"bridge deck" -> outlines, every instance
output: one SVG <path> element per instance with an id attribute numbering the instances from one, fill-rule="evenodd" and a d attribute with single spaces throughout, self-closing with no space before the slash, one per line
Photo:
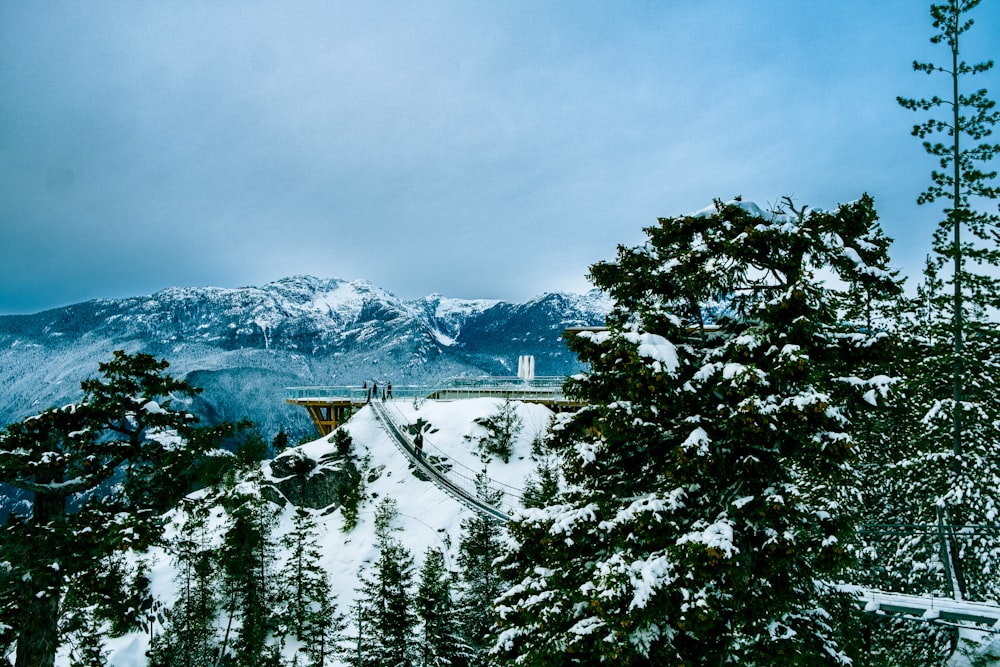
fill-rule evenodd
<path id="1" fill-rule="evenodd" d="M 960 624 L 973 624 L 992 628 L 1000 624 L 1000 606 L 994 603 L 958 600 L 927 595 L 917 595 L 886 592 L 846 585 L 843 589 L 854 593 L 867 612 L 897 614 L 929 622 L 943 621 Z"/>
<path id="2" fill-rule="evenodd" d="M 440 400 L 455 400 L 485 397 L 494 397 L 545 404 L 558 411 L 579 408 L 581 403 L 564 397 L 562 388 L 566 378 L 561 376 L 549 376 L 528 380 L 512 377 L 452 378 L 434 385 L 392 385 L 391 398 L 426 398 Z M 354 411 L 367 404 L 371 398 L 381 398 L 388 385 L 378 385 L 378 397 L 371 396 L 371 388 L 359 386 L 326 386 L 288 387 L 285 391 L 286 403 L 306 407 L 321 436 L 329 435 L 337 426 L 345 421 Z"/>
<path id="3" fill-rule="evenodd" d="M 435 464 L 429 450 L 422 456 L 417 456 L 412 440 L 397 422 L 391 411 L 391 402 L 373 401 L 371 407 L 377 420 L 396 446 L 407 458 L 413 466 L 423 472 L 424 476 L 446 493 L 467 507 L 493 521 L 504 523 L 510 520 L 508 510 L 503 507 L 489 504 L 480 498 L 475 492 L 475 480 L 468 475 L 462 475 L 451 466 L 448 472 Z M 494 490 L 503 490 L 505 498 L 511 495 L 510 490 L 488 479 L 487 484 Z M 520 496 L 515 496 L 507 501 L 520 504 Z"/>

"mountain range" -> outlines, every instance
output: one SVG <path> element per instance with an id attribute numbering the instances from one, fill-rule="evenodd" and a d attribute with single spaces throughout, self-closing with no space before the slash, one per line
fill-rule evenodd
<path id="1" fill-rule="evenodd" d="M 430 384 L 454 376 L 516 375 L 519 355 L 534 355 L 537 375 L 568 375 L 580 369 L 579 361 L 566 347 L 561 335 L 568 326 L 602 325 L 611 303 L 599 290 L 584 294 L 548 293 L 525 303 L 455 299 L 437 295 L 405 301 L 369 282 L 294 276 L 258 287 L 226 288 L 204 287 L 165 289 L 152 295 L 118 299 L 99 299 L 29 315 L 0 315 L 0 424 L 8 424 L 50 407 L 80 399 L 80 380 L 96 375 L 98 363 L 109 360 L 114 350 L 149 353 L 170 363 L 170 373 L 204 389 L 190 409 L 207 423 L 250 418 L 267 437 L 283 429 L 294 439 L 313 433 L 305 412 L 284 403 L 285 386 L 357 385 L 374 380 L 398 384 Z"/>

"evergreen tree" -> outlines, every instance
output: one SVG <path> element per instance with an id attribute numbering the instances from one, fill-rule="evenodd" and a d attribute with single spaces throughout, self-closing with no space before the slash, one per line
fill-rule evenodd
<path id="1" fill-rule="evenodd" d="M 467 664 L 468 651 L 461 638 L 459 622 L 455 611 L 453 591 L 453 575 L 446 569 L 443 552 L 439 549 L 429 548 L 425 553 L 424 563 L 421 569 L 416 601 L 416 611 L 421 623 L 420 642 L 420 664 L 426 667 L 456 667 Z"/>
<path id="2" fill-rule="evenodd" d="M 919 521 L 933 521 L 934 511 L 933 493 L 919 500 L 915 490 L 927 488 L 927 461 L 918 456 L 923 430 L 921 388 L 944 387 L 948 384 L 947 373 L 928 374 L 928 358 L 937 357 L 927 349 L 926 322 L 923 316 L 917 317 L 908 299 L 899 296 L 882 299 L 857 299 L 857 291 L 848 297 L 865 307 L 850 309 L 850 320 L 871 323 L 867 328 L 891 335 L 891 353 L 881 367 L 884 374 L 895 379 L 891 392 L 868 399 L 879 404 L 879 409 L 855 413 L 852 430 L 858 443 L 857 484 L 861 490 L 861 521 L 857 561 L 848 581 L 878 590 L 915 594 L 944 593 L 946 581 L 936 531 L 927 523 L 924 528 L 915 527 Z M 944 664 L 954 642 L 954 629 L 937 624 L 919 624 L 904 618 L 869 614 L 838 624 L 841 636 L 853 641 L 855 663 L 879 667 L 921 667 Z M 927 283 L 918 287 L 918 294 L 925 295 Z M 913 511 L 920 504 L 926 504 L 921 511 Z M 876 368 L 858 369 L 876 373 Z M 941 465 L 933 463 L 930 470 Z"/>
<path id="3" fill-rule="evenodd" d="M 968 17 L 981 0 L 952 0 L 929 7 L 935 32 L 930 42 L 948 47 L 947 65 L 913 62 L 914 70 L 930 75 L 943 74 L 944 93 L 927 99 L 897 98 L 902 107 L 922 113 L 945 112 L 943 118 L 928 117 L 913 127 L 913 134 L 922 140 L 925 150 L 937 159 L 940 169 L 932 170 L 930 186 L 917 198 L 920 205 L 945 200 L 944 217 L 933 234 L 932 254 L 914 311 L 920 332 L 915 341 L 916 361 L 908 383 L 909 435 L 893 465 L 896 493 L 903 487 L 913 502 L 894 507 L 896 522 L 940 526 L 940 531 L 925 531 L 925 536 L 907 536 L 915 565 L 908 574 L 898 562 L 894 568 L 913 584 L 958 598 L 995 599 L 999 592 L 991 536 L 962 535 L 965 525 L 995 522 L 1000 496 L 994 491 L 1000 474 L 998 372 L 1000 368 L 1000 330 L 990 316 L 1000 305 L 1000 216 L 981 209 L 1000 194 L 993 182 L 998 172 L 986 170 L 986 165 L 1000 150 L 1000 145 L 988 141 L 1000 115 L 985 89 L 967 92 L 971 78 L 991 70 L 993 61 L 970 65 L 960 59 L 963 36 L 975 23 Z"/>
<path id="4" fill-rule="evenodd" d="M 182 501 L 183 517 L 178 521 L 177 535 L 168 546 L 173 554 L 178 593 L 173 605 L 166 613 L 164 632 L 155 637 L 148 653 L 150 667 L 195 667 L 214 664 L 219 655 L 221 644 L 217 624 L 221 607 L 217 588 L 218 566 L 218 549 L 209 535 L 207 523 L 213 506 L 212 499 L 189 498 Z"/>
<path id="5" fill-rule="evenodd" d="M 513 453 L 514 440 L 523 428 L 523 423 L 513 403 L 508 399 L 498 406 L 496 411 L 488 416 L 475 418 L 474 422 L 485 430 L 487 434 L 473 439 L 483 460 L 488 461 L 492 456 L 496 456 L 505 463 L 508 463 Z"/>
<path id="6" fill-rule="evenodd" d="M 299 664 L 322 666 L 339 655 L 339 646 L 346 624 L 342 615 L 336 613 L 333 594 L 327 573 L 320 564 L 321 554 L 316 533 L 317 527 L 314 515 L 304 508 L 295 508 L 292 530 L 282 537 L 281 544 L 289 553 L 279 571 L 276 620 L 283 635 L 295 637 L 301 644 L 306 659 Z"/>
<path id="7" fill-rule="evenodd" d="M 395 529 L 393 525 L 398 513 L 395 501 L 391 498 L 386 498 L 377 506 L 375 519 L 378 556 L 367 577 L 361 576 L 362 585 L 357 614 L 359 635 L 358 650 L 361 665 L 405 667 L 415 664 L 418 658 L 414 649 L 414 632 L 417 622 L 413 601 L 413 556 L 392 534 Z"/>
<path id="8" fill-rule="evenodd" d="M 230 496 L 223 500 L 229 515 L 229 523 L 223 535 L 219 553 L 222 578 L 222 608 L 228 614 L 226 630 L 223 639 L 223 651 L 228 652 L 231 645 L 235 666 L 262 667 L 277 663 L 276 643 L 272 641 L 275 627 L 272 611 L 274 600 L 274 548 L 272 533 L 276 518 L 276 511 L 261 494 L 262 476 L 258 468 L 248 479 L 232 489 Z"/>
<path id="9" fill-rule="evenodd" d="M 275 436 L 272 442 L 272 449 L 275 455 L 279 454 L 289 446 L 289 438 L 287 432 L 282 428 Z"/>
<path id="10" fill-rule="evenodd" d="M 99 365 L 101 377 L 83 382 L 83 402 L 51 410 L 7 427 L 0 443 L 0 480 L 34 495 L 30 514 L 14 514 L 0 537 L 1 560 L 12 563 L 1 592 L 0 625 L 16 629 L 18 666 L 50 667 L 60 642 L 57 621 L 63 614 L 62 595 L 65 583 L 87 572 L 111 553 L 144 548 L 161 535 L 162 523 L 158 513 L 178 500 L 205 453 L 208 442 L 197 438 L 190 413 L 172 408 L 173 401 L 196 395 L 197 389 L 164 373 L 169 364 L 144 354 L 131 355 L 118 351 L 110 362 Z M 107 603 L 131 602 L 130 596 L 110 596 Z M 114 615 L 124 610 L 103 610 L 103 614 Z"/>
<path id="11" fill-rule="evenodd" d="M 865 196 L 830 213 L 793 208 L 769 214 L 743 202 L 717 203 L 714 211 L 671 219 L 647 229 L 648 242 L 636 248 L 619 247 L 617 261 L 593 265 L 590 279 L 614 299 L 607 331 L 578 333 L 567 342 L 591 370 L 568 381 L 565 391 L 588 404 L 574 415 L 561 415 L 553 430 L 553 446 L 561 453 L 566 488 L 545 508 L 523 512 L 507 527 L 513 540 L 502 569 L 510 587 L 498 603 L 501 631 L 494 652 L 499 659 L 531 665 L 595 663 L 646 665 L 719 664 L 764 665 L 843 664 L 849 661 L 830 622 L 849 609 L 847 601 L 827 585 L 848 567 L 858 494 L 851 471 L 855 448 L 851 417 L 866 404 L 862 396 L 883 394 L 888 380 L 876 371 L 889 337 L 842 320 L 838 290 L 816 277 L 828 271 L 848 285 L 869 274 L 875 290 L 898 290 L 877 240 L 879 234 L 871 199 Z M 864 369 L 863 375 L 844 374 L 844 368 Z"/>
<path id="12" fill-rule="evenodd" d="M 528 478 L 525 483 L 521 498 L 523 506 L 527 508 L 538 508 L 543 507 L 551 503 L 557 495 L 560 487 L 558 464 L 555 456 L 548 448 L 543 437 L 539 436 L 532 441 L 532 459 L 536 464 L 536 469 L 534 475 Z"/>
<path id="13" fill-rule="evenodd" d="M 106 667 L 108 652 L 104 646 L 102 624 L 95 616 L 96 609 L 92 607 L 86 607 L 75 610 L 74 617 L 74 629 L 71 640 L 70 667 Z"/>
<path id="14" fill-rule="evenodd" d="M 493 641 L 497 622 L 494 604 L 505 587 L 494 563 L 502 554 L 503 527 L 492 518 L 477 513 L 462 521 L 462 535 L 459 547 L 458 562 L 461 580 L 459 611 L 463 634 L 472 654 L 471 664 L 482 664 Z M 501 491 L 490 488 L 484 471 L 477 474 L 476 483 L 477 497 L 488 505 L 498 506 L 503 495 Z"/>
<path id="15" fill-rule="evenodd" d="M 129 562 L 121 552 L 112 552 L 104 555 L 87 570 L 78 572 L 68 577 L 64 583 L 62 607 L 65 611 L 59 623 L 59 635 L 68 639 L 71 661 L 80 665 L 103 665 L 107 654 L 103 641 L 109 636 L 118 636 L 137 628 L 146 620 L 145 616 L 151 610 L 153 602 L 143 561 Z"/>

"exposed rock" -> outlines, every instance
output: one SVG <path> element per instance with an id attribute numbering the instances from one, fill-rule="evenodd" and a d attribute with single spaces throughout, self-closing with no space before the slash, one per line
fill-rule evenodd
<path id="1" fill-rule="evenodd" d="M 278 456 L 269 463 L 270 471 L 274 486 L 288 501 L 297 506 L 320 510 L 340 507 L 360 482 L 360 474 L 353 458 L 332 454 L 325 455 L 318 461 L 311 459 L 298 449 L 293 449 Z"/>

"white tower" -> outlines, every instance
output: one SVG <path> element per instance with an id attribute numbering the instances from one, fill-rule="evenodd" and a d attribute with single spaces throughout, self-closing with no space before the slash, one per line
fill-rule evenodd
<path id="1" fill-rule="evenodd" d="M 520 355 L 518 363 L 518 378 L 528 381 L 533 380 L 535 376 L 535 360 L 533 355 Z"/>

